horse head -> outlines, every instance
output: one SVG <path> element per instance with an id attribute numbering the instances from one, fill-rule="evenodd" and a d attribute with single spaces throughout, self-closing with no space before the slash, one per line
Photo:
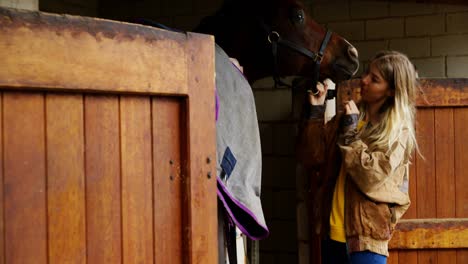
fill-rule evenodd
<path id="1" fill-rule="evenodd" d="M 227 1 L 216 14 L 203 20 L 195 30 L 196 31 L 215 35 L 215 40 L 226 52 L 229 56 L 237 58 L 244 68 L 244 72 L 250 82 L 267 76 L 271 76 L 276 72 L 281 76 L 294 76 L 313 77 L 319 65 L 319 80 L 329 78 L 336 82 L 351 78 L 356 73 L 359 64 L 357 51 L 347 40 L 335 33 L 327 36 L 327 30 L 311 18 L 305 4 L 299 0 L 265 0 L 249 1 L 245 0 Z M 323 46 L 322 54 L 320 54 L 320 47 Z"/>

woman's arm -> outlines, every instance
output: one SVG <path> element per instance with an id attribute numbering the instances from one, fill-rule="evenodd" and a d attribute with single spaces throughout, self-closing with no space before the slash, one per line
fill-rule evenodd
<path id="1" fill-rule="evenodd" d="M 325 100 L 328 86 L 320 83 L 317 86 L 317 90 L 316 94 L 309 93 L 303 109 L 302 118 L 299 128 L 299 133 L 296 145 L 297 154 L 297 158 L 301 164 L 307 168 L 310 168 L 318 166 L 323 163 L 325 159 L 326 131 L 326 126 L 324 122 L 325 106 Z"/>

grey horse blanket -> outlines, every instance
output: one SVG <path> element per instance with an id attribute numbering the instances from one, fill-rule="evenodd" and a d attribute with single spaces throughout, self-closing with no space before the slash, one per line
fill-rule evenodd
<path id="1" fill-rule="evenodd" d="M 233 221 L 243 233 L 253 240 L 257 240 L 267 237 L 269 233 L 264 217 L 260 198 L 261 188 L 261 177 L 262 159 L 258 123 L 253 92 L 248 82 L 238 68 L 230 62 L 228 55 L 216 44 L 215 55 L 217 98 L 217 120 L 216 124 L 217 150 L 217 194 L 224 207 Z"/>

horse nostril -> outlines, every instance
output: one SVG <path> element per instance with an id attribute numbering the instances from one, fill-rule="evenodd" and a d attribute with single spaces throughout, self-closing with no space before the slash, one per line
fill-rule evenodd
<path id="1" fill-rule="evenodd" d="M 357 59 L 358 57 L 358 52 L 356 48 L 352 46 L 351 45 L 348 49 L 348 54 L 351 59 Z"/>

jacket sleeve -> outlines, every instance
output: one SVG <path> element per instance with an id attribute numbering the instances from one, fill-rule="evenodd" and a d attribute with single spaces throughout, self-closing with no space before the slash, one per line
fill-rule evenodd
<path id="1" fill-rule="evenodd" d="M 408 139 L 408 133 L 404 130 L 402 134 L 397 141 L 394 142 L 388 151 L 369 151 L 368 145 L 358 138 L 353 139 L 356 135 L 349 134 L 344 136 L 345 138 L 340 142 L 339 146 L 343 155 L 343 159 L 346 171 L 362 192 L 369 196 L 374 196 L 376 190 L 380 187 L 390 178 L 397 168 L 401 166 L 405 161 L 405 155 L 406 143 Z"/>
<path id="2" fill-rule="evenodd" d="M 304 116 L 299 127 L 299 132 L 296 144 L 296 153 L 298 161 L 307 168 L 319 166 L 325 161 L 325 157 L 327 134 L 327 127 L 324 123 L 324 114 L 325 106 L 311 106 Z"/>

